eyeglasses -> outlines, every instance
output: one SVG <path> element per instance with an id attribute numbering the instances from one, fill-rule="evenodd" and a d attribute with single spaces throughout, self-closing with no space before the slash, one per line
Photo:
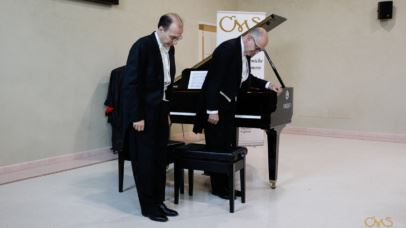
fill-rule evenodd
<path id="1" fill-rule="evenodd" d="M 263 49 L 259 47 L 256 43 L 255 39 L 252 37 L 251 38 L 253 41 L 256 53 L 257 52 L 259 52 L 263 50 Z"/>
<path id="2" fill-rule="evenodd" d="M 183 37 L 182 36 L 176 37 L 178 36 L 170 36 L 169 34 L 169 38 L 173 41 L 176 42 L 182 40 Z"/>
<path id="3" fill-rule="evenodd" d="M 172 44 L 172 45 L 176 45 L 178 42 L 179 41 L 183 38 L 181 35 L 179 36 L 168 35 L 168 38 L 171 40 Z"/>

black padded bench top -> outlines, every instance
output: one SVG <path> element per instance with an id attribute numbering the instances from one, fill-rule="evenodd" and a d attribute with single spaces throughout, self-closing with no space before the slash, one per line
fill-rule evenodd
<path id="1" fill-rule="evenodd" d="M 246 156 L 247 152 L 247 148 L 243 147 L 235 147 L 220 151 L 215 151 L 207 149 L 205 144 L 189 144 L 188 145 L 180 146 L 173 150 L 173 156 L 175 157 L 190 158 L 202 160 L 228 161 L 236 161 Z"/>

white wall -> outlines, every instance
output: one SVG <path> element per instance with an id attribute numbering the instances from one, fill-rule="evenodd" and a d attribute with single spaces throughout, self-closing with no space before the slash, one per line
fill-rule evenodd
<path id="1" fill-rule="evenodd" d="M 271 0 L 239 0 L 239 9 L 250 11 L 263 11 L 285 16 L 288 20 L 270 32 L 270 42 L 268 49 L 271 56 L 286 84 L 295 87 L 294 116 L 292 126 L 299 127 L 322 128 L 402 134 L 406 133 L 406 106 L 404 101 L 406 81 L 406 1 L 394 1 L 395 11 L 393 19 L 386 22 L 380 22 L 377 18 L 377 1 L 329 0 L 285 0 L 281 1 Z M 274 78 L 272 70 L 268 68 L 267 78 Z"/>
<path id="2" fill-rule="evenodd" d="M 236 2 L 225 0 L 178 0 L 174 1 L 164 0 L 139 1 L 135 0 L 120 0 L 120 5 L 111 7 L 87 2 L 68 0 L 2 0 L 0 10 L 0 105 L 1 109 L 0 130 L 0 166 L 100 148 L 110 146 L 110 127 L 106 122 L 103 103 L 106 96 L 110 71 L 114 68 L 125 64 L 129 48 L 137 38 L 151 33 L 156 27 L 160 15 L 169 12 L 177 12 L 183 17 L 185 24 L 184 39 L 178 44 L 176 53 L 178 73 L 184 68 L 196 64 L 198 57 L 197 50 L 197 28 L 199 21 L 215 22 L 217 10 L 235 10 Z"/>

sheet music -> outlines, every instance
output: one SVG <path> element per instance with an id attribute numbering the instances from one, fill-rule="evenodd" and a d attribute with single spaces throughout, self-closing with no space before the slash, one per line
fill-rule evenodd
<path id="1" fill-rule="evenodd" d="M 191 71 L 188 85 L 188 89 L 201 89 L 204 82 L 205 78 L 207 74 L 207 71 Z"/>

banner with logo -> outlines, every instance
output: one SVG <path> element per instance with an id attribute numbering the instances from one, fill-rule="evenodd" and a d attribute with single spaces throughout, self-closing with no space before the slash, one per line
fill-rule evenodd
<path id="1" fill-rule="evenodd" d="M 223 42 L 230 39 L 235 38 L 239 36 L 264 19 L 266 16 L 265 12 L 251 12 L 229 11 L 217 11 L 217 46 Z M 239 145 L 262 145 L 264 142 L 264 132 L 260 129 L 240 128 L 239 135 Z M 251 73 L 257 77 L 264 78 L 264 54 L 261 52 L 251 58 Z"/>

